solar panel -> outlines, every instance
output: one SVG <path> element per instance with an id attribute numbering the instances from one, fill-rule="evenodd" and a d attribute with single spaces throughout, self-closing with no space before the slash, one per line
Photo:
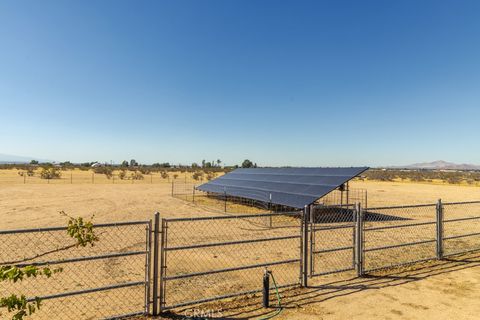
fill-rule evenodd
<path id="1" fill-rule="evenodd" d="M 240 168 L 233 171 L 200 186 L 196 189 L 206 192 L 218 193 L 276 204 L 297 208 L 301 208 L 314 202 L 365 171 L 369 168 L 365 167 L 335 168 L 293 168 Z"/>

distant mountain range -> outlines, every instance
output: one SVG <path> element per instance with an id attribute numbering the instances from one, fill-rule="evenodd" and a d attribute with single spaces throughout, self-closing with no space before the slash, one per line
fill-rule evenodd
<path id="1" fill-rule="evenodd" d="M 418 169 L 441 170 L 480 170 L 480 165 L 466 164 L 459 164 L 448 162 L 441 160 L 437 161 L 420 163 L 410 164 L 412 165 L 401 166 L 389 167 L 392 168 L 414 169 Z"/>
<path id="2" fill-rule="evenodd" d="M 40 162 L 53 162 L 50 160 L 37 158 L 35 157 L 28 157 L 12 155 L 4 154 L 0 154 L 0 164 L 21 164 L 30 163 L 31 160 L 36 160 Z"/>

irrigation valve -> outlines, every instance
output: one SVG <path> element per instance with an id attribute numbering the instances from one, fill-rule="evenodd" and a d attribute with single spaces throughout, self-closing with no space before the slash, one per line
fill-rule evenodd
<path id="1" fill-rule="evenodd" d="M 271 271 L 270 271 L 266 268 L 265 267 L 263 278 L 263 307 L 265 308 L 269 308 L 269 303 L 270 275 Z"/>

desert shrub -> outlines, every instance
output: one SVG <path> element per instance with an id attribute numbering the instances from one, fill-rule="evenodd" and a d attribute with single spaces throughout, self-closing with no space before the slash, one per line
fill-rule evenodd
<path id="1" fill-rule="evenodd" d="M 173 177 L 175 180 L 177 179 L 179 175 L 178 174 L 174 174 Z"/>
<path id="2" fill-rule="evenodd" d="M 61 170 L 60 172 L 59 168 L 51 167 L 49 168 L 42 168 L 42 170 L 40 174 L 40 178 L 45 179 L 59 179 L 61 176 Z"/>
<path id="3" fill-rule="evenodd" d="M 149 168 L 145 167 L 140 167 L 138 170 L 141 174 L 146 175 L 150 174 L 151 172 L 151 170 Z"/>
<path id="4" fill-rule="evenodd" d="M 209 181 L 215 178 L 216 176 L 214 172 L 208 172 L 206 176 L 206 179 Z"/>
<path id="5" fill-rule="evenodd" d="M 123 169 L 119 171 L 118 175 L 119 179 L 124 180 L 126 177 L 126 171 Z"/>
<path id="6" fill-rule="evenodd" d="M 202 179 L 204 173 L 201 171 L 197 171 L 193 173 L 192 178 L 197 181 Z"/>
<path id="7" fill-rule="evenodd" d="M 163 171 L 161 172 L 161 176 L 163 179 L 167 179 L 169 176 L 167 172 L 165 171 Z"/>
<path id="8" fill-rule="evenodd" d="M 450 184 L 457 184 L 461 183 L 462 179 L 460 177 L 456 176 L 451 176 L 447 178 L 447 182 Z"/>
<path id="9" fill-rule="evenodd" d="M 132 172 L 130 176 L 130 179 L 135 180 L 143 180 L 144 178 L 143 174 L 140 172 Z"/>
<path id="10" fill-rule="evenodd" d="M 96 167 L 93 169 L 94 173 L 99 174 L 105 174 L 105 175 L 109 180 L 113 175 L 113 169 L 110 167 L 106 166 L 102 166 L 100 167 Z"/>

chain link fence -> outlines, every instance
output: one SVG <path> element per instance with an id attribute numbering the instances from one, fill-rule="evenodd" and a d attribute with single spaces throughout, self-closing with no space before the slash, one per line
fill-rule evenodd
<path id="1" fill-rule="evenodd" d="M 354 270 L 355 266 L 354 254 L 355 248 L 355 231 L 356 213 L 354 205 L 346 205 L 342 207 L 336 206 L 313 206 L 310 218 L 310 274 L 313 276 L 318 276 Z"/>
<path id="2" fill-rule="evenodd" d="M 430 205 L 405 206 L 395 207 L 371 208 L 365 211 L 363 215 L 363 257 L 365 272 L 417 262 L 432 259 L 436 257 L 436 204 Z"/>
<path id="3" fill-rule="evenodd" d="M 125 222 L 114 224 L 99 224 L 94 227 L 99 239 L 93 246 L 78 247 L 76 240 L 69 237 L 65 227 L 23 230 L 0 231 L 0 266 L 15 266 L 20 267 L 31 266 L 61 268 L 62 272 L 56 273 L 49 278 L 43 276 L 28 278 L 17 282 L 3 281 L 0 290 L 0 296 L 24 295 L 32 302 L 37 296 L 42 300 L 41 308 L 32 315 L 31 319 L 91 319 L 124 317 L 148 313 L 149 298 L 150 234 L 150 221 L 140 221 L 138 222 Z M 8 313 L 2 309 L 3 317 L 7 317 Z"/>
<path id="4" fill-rule="evenodd" d="M 264 191 L 256 191 L 248 190 L 242 198 L 242 188 L 227 189 L 224 193 L 210 193 L 201 191 L 196 188 L 199 184 L 181 181 L 171 182 L 171 196 L 208 209 L 219 212 L 240 214 L 249 213 L 288 212 L 296 210 L 290 207 L 275 204 L 271 202 L 271 194 Z M 367 208 L 367 190 L 346 187 L 349 189 L 341 190 L 335 190 L 318 200 L 314 205 L 319 206 L 351 207 L 356 203 L 361 203 L 363 208 Z M 253 193 L 256 199 L 262 199 L 260 200 L 250 199 Z M 229 195 L 233 192 L 236 196 Z"/>
<path id="5" fill-rule="evenodd" d="M 299 285 L 301 238 L 301 213 L 295 213 L 227 216 L 185 219 L 162 219 L 161 261 L 160 298 L 161 309 L 166 310 L 177 307 L 242 295 L 261 291 L 262 279 L 265 267 L 272 271 L 280 287 Z M 269 226 L 265 225 L 265 220 L 269 220 Z"/>
<path id="6" fill-rule="evenodd" d="M 443 252 L 444 256 L 467 252 L 480 249 L 480 202 L 467 202 L 465 203 L 447 203 L 443 204 Z"/>
<path id="7" fill-rule="evenodd" d="M 307 284 L 307 278 L 355 270 L 359 276 L 382 269 L 390 268 L 480 249 L 480 202 L 445 203 L 361 209 L 360 204 L 339 206 L 313 205 L 300 212 L 239 214 L 189 218 L 165 218 L 160 220 L 157 213 L 155 227 L 148 221 L 94 225 L 99 239 L 93 247 L 78 247 L 75 240 L 68 236 L 64 227 L 23 230 L 0 231 L 0 266 L 48 266 L 64 270 L 47 279 L 43 277 L 29 278 L 19 282 L 1 282 L 0 295 L 22 294 L 33 300 L 37 296 L 43 300 L 42 308 L 31 319 L 106 319 L 148 314 L 152 303 L 154 313 L 159 310 L 164 311 L 196 304 L 260 292 L 265 268 L 272 272 L 281 288 Z"/>
<path id="8" fill-rule="evenodd" d="M 25 170 L 8 169 L 0 170 L 0 184 L 8 185 L 27 184 L 88 184 L 168 184 L 174 182 L 178 184 L 182 183 L 187 184 L 202 183 L 208 181 L 203 175 L 195 179 L 196 172 L 182 171 L 155 171 L 139 169 L 117 168 L 107 174 L 95 171 L 95 169 L 75 170 L 56 168 L 59 175 L 58 177 L 48 179 L 41 177 L 41 169 L 37 169 L 33 172 L 29 172 Z M 222 172 L 211 172 L 205 176 L 209 176 L 212 179 L 222 174 Z"/>
<path id="9" fill-rule="evenodd" d="M 233 196 L 228 194 L 228 192 L 222 193 L 210 193 L 201 191 L 196 189 L 197 185 L 193 183 L 176 182 L 172 182 L 172 186 L 171 195 L 174 197 L 214 211 L 227 213 L 242 214 L 278 212 L 289 212 L 295 210 L 292 208 L 273 204 L 270 200 L 270 195 L 268 192 L 260 191 L 256 191 L 255 195 L 259 200 L 245 198 L 241 196 L 243 190 L 236 188 L 234 192 L 240 196 Z M 249 189 L 248 196 L 252 196 L 252 191 Z"/>

